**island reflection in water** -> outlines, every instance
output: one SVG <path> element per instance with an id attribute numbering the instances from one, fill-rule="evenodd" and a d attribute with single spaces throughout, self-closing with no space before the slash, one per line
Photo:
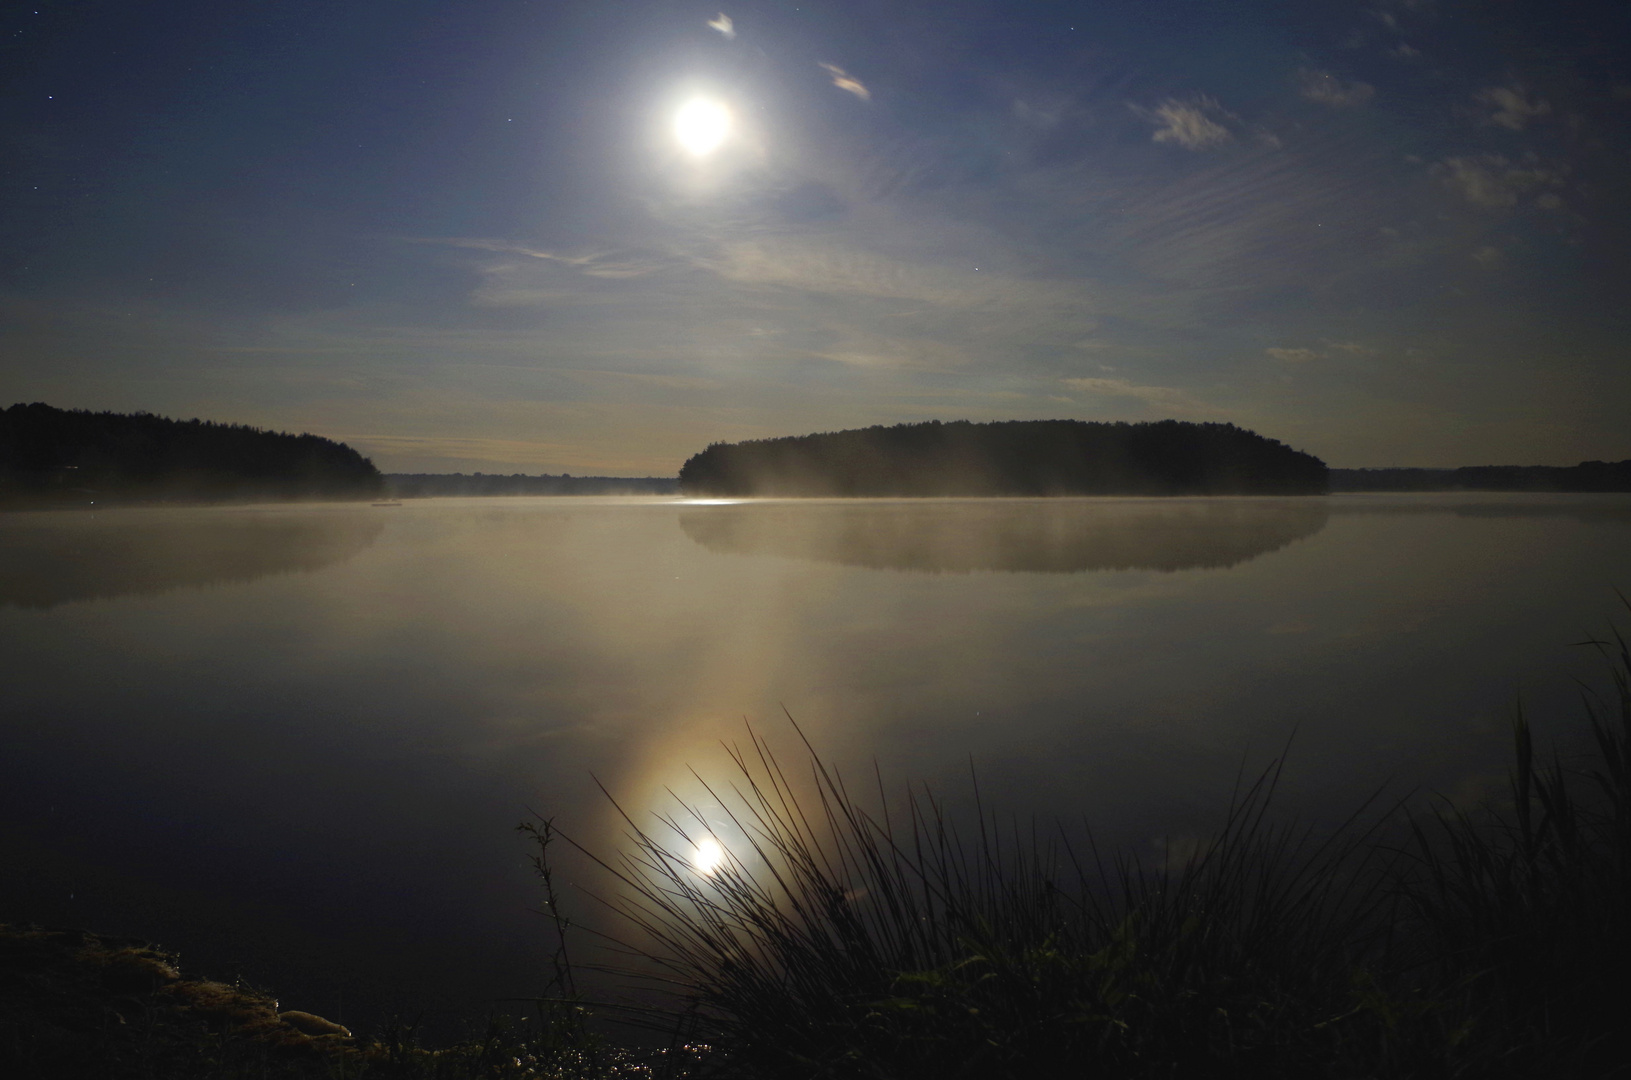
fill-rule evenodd
<path id="1" fill-rule="evenodd" d="M 971 769 L 987 806 L 1043 823 L 1089 821 L 1101 842 L 1151 857 L 1214 826 L 1239 776 L 1295 742 L 1278 798 L 1282 812 L 1308 823 L 1340 820 L 1377 789 L 1470 798 L 1504 789 L 1511 707 L 1518 692 L 1544 746 L 1578 727 L 1578 684 L 1601 681 L 1596 654 L 1569 644 L 1602 635 L 1631 577 L 1631 496 L 1448 494 L 1297 499 L 797 502 L 705 505 L 668 499 L 512 498 L 414 500 L 392 510 L 343 505 L 0 514 L 0 910 L 7 918 L 151 937 L 179 949 L 198 970 L 250 976 L 296 1006 L 363 1028 L 391 1014 L 457 1017 L 498 997 L 538 994 L 550 953 L 515 824 L 536 809 L 599 853 L 620 851 L 625 828 L 606 791 L 642 826 L 732 775 L 727 752 L 751 722 L 794 765 L 801 747 L 783 709 L 843 776 L 928 786 L 959 821 L 971 813 Z M 565 899 L 574 919 L 595 920 L 595 904 L 574 886 Z M 595 887 L 590 870 L 562 855 L 561 880 Z"/>
<path id="2" fill-rule="evenodd" d="M 0 608 L 48 609 L 70 602 L 167 593 L 182 588 L 245 583 L 276 574 L 314 570 L 344 562 L 372 545 L 384 528 L 381 519 L 350 513 L 347 509 L 267 512 L 252 510 L 121 510 L 98 514 L 32 513 L 0 517 Z"/>
<path id="3" fill-rule="evenodd" d="M 1218 569 L 1232 567 L 1318 533 L 1330 519 L 1325 500 L 1301 499 L 1083 499 L 814 502 L 748 502 L 695 507 L 679 515 L 680 528 L 696 543 L 715 553 L 771 555 L 876 569 L 956 573 L 983 571 L 1066 573 L 1097 571 Z"/>

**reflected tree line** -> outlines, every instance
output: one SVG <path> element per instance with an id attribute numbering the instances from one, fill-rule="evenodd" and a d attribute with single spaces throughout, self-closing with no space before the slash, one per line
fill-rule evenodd
<path id="1" fill-rule="evenodd" d="M 1445 514 L 1461 517 L 1558 518 L 1622 527 L 1631 519 L 1631 508 L 1622 501 L 1482 501 L 1451 505 L 1409 502 L 1332 504 L 1322 500 L 1248 499 L 1188 499 L 818 502 L 779 501 L 684 507 L 677 524 L 690 540 L 716 554 L 774 556 L 872 569 L 936 573 L 1006 572 L 1053 573 L 1129 570 L 1171 571 L 1231 567 L 1313 537 L 1336 515 Z M 218 510 L 125 511 L 117 514 L 23 514 L 0 517 L 0 607 L 45 609 L 72 602 L 164 593 L 182 588 L 242 584 L 272 575 L 313 571 L 345 562 L 371 546 L 385 529 L 378 512 Z"/>
<path id="2" fill-rule="evenodd" d="M 1445 515 L 1455 517 L 1515 519 L 1567 519 L 1585 524 L 1622 527 L 1631 520 L 1631 507 L 1622 500 L 1581 502 L 1575 500 L 1439 502 L 1329 502 L 1325 500 L 1249 498 L 1241 499 L 1055 499 L 981 501 L 816 502 L 776 501 L 689 507 L 678 516 L 681 530 L 695 543 L 717 554 L 766 555 L 873 569 L 941 573 L 992 571 L 1056 573 L 1131 570 L 1169 571 L 1229 568 L 1319 534 L 1333 517 L 1349 515 Z"/>
<path id="3" fill-rule="evenodd" d="M 23 515 L 0 524 L 0 608 L 46 609 L 70 602 L 164 593 L 183 588 L 241 584 L 277 574 L 312 571 L 347 561 L 375 542 L 385 522 L 363 513 L 267 514 L 253 511 L 129 512 L 114 515 Z"/>
<path id="4" fill-rule="evenodd" d="M 1065 573 L 1112 570 L 1175 570 L 1231 567 L 1320 532 L 1330 515 L 1322 500 L 1199 500 L 1059 501 L 815 504 L 773 503 L 695 508 L 680 515 L 680 528 L 697 544 L 719 553 L 772 555 L 877 569 L 959 573 L 986 571 Z"/>

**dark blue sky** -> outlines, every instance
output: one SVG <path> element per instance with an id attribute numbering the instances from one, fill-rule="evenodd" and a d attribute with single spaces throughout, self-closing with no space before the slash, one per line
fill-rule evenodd
<path id="1" fill-rule="evenodd" d="M 1342 465 L 1540 463 L 1631 457 L 1631 47 L 1631 6 L 1605 3 L 757 3 L 719 4 L 392 0 L 81 2 L 6 7 L 0 34 L 0 398 L 307 429 L 353 442 L 388 470 L 666 473 L 710 441 L 936 418 L 1219 419 L 1246 425 Z M 675 112 L 696 98 L 726 110 L 731 129 L 711 153 L 689 153 L 672 130 Z"/>

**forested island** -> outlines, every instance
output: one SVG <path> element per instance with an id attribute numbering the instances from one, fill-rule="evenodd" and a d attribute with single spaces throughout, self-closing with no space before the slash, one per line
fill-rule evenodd
<path id="1" fill-rule="evenodd" d="M 1570 467 L 1536 466 L 1471 466 L 1456 468 L 1382 468 L 1330 470 L 1330 489 L 1334 492 L 1487 491 L 1509 491 L 1583 493 L 1631 492 L 1631 459 L 1618 462 L 1588 461 Z"/>
<path id="2" fill-rule="evenodd" d="M 0 508 L 49 507 L 180 501 L 343 499 L 377 497 L 385 491 L 384 480 L 372 462 L 344 443 L 309 434 L 296 435 L 195 419 L 182 422 L 146 413 L 126 414 L 59 409 L 35 402 L 0 409 Z"/>
<path id="3" fill-rule="evenodd" d="M 680 489 L 687 494 L 805 497 L 1318 494 L 1327 491 L 1327 467 L 1320 459 L 1232 424 L 1167 421 L 1135 423 L 1050 420 L 982 423 L 938 421 L 714 445 L 685 461 L 679 475 Z"/>
<path id="4" fill-rule="evenodd" d="M 688 495 L 847 497 L 1122 495 L 1291 495 L 1351 492 L 1466 491 L 1631 492 L 1631 462 L 1586 461 L 1574 466 L 1330 469 L 1318 458 L 1233 424 L 1181 422 L 935 421 L 711 445 L 685 462 L 677 478 L 506 474 L 382 473 L 354 448 L 327 438 L 196 419 L 181 421 L 149 414 L 65 410 L 34 402 L 0 409 L 0 508 L 16 509 L 173 502 L 524 495 Z"/>

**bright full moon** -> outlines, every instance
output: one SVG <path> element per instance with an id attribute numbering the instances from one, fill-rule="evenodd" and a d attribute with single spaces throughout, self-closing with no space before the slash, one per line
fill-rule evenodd
<path id="1" fill-rule="evenodd" d="M 695 868 L 704 875 L 711 874 L 725 860 L 725 852 L 721 844 L 715 839 L 711 837 L 704 837 L 697 845 L 693 861 Z"/>
<path id="2" fill-rule="evenodd" d="M 707 156 L 719 147 L 730 133 L 731 115 L 721 103 L 699 97 L 684 104 L 675 115 L 673 131 L 678 141 L 687 152 L 699 158 Z"/>

